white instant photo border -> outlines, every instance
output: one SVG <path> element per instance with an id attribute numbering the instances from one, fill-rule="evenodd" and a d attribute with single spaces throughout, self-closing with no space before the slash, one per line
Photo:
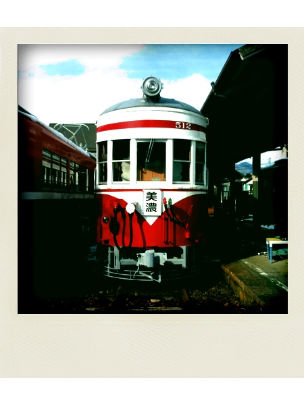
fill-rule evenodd
<path id="1" fill-rule="evenodd" d="M 304 274 L 300 253 L 303 249 L 303 194 L 302 190 L 303 110 L 304 83 L 302 69 L 304 65 L 304 30 L 300 28 L 185 28 L 173 29 L 157 28 L 153 29 L 111 28 L 66 29 L 60 28 L 11 28 L 0 29 L 1 131 L 1 192 L 0 295 L 1 326 L 0 343 L 0 377 L 235 377 L 304 377 L 303 347 L 304 335 L 303 309 Z M 204 315 L 157 315 L 17 315 L 17 88 L 17 44 L 36 44 L 65 43 L 69 44 L 100 43 L 116 44 L 131 43 L 224 43 L 287 43 L 289 47 L 289 182 L 290 191 L 289 208 L 290 215 L 289 298 L 289 313 L 282 315 Z"/>

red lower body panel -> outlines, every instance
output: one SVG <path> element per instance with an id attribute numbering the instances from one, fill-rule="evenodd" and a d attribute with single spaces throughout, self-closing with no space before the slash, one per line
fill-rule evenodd
<path id="1" fill-rule="evenodd" d="M 185 198 L 178 201 L 169 208 L 163 207 L 162 213 L 151 225 L 136 209 L 134 214 L 129 215 L 125 209 L 127 203 L 125 199 L 114 197 L 106 193 L 102 193 L 97 196 L 100 209 L 100 213 L 98 218 L 97 235 L 97 242 L 107 246 L 142 248 L 188 246 L 201 242 L 204 238 L 205 225 L 207 218 L 207 210 L 206 197 L 202 193 L 189 196 L 185 193 Z M 126 199 L 128 198 L 126 191 Z"/>

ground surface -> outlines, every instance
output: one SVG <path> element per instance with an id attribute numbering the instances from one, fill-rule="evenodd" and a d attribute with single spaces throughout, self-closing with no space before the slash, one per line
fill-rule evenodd
<path id="1" fill-rule="evenodd" d="M 85 313 L 89 314 L 108 313 L 205 313 L 256 313 L 260 310 L 256 307 L 243 305 L 238 297 L 227 283 L 223 272 L 220 267 L 219 263 L 205 263 L 203 268 L 197 275 L 173 281 L 163 281 L 162 283 L 125 281 L 103 278 L 95 261 L 87 262 L 79 271 L 74 271 L 73 283 L 69 284 L 72 279 L 61 279 L 62 283 L 46 290 L 43 295 L 39 294 L 27 301 L 27 305 L 21 306 L 21 313 L 75 313 Z"/>

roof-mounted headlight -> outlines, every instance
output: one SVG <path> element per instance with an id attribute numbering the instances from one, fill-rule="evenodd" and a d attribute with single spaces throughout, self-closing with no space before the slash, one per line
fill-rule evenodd
<path id="1" fill-rule="evenodd" d="M 147 77 L 143 82 L 142 89 L 145 96 L 151 97 L 155 97 L 159 95 L 162 89 L 162 84 L 160 80 L 154 77 Z"/>

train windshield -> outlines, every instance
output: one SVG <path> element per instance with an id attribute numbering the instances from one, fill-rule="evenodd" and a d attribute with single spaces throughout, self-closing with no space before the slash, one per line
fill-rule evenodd
<path id="1" fill-rule="evenodd" d="M 195 173 L 196 183 L 199 184 L 205 184 L 205 143 L 201 142 L 196 142 L 196 158 Z"/>
<path id="2" fill-rule="evenodd" d="M 173 182 L 190 182 L 190 174 L 191 152 L 191 140 L 185 140 L 175 139 L 173 142 Z"/>
<path id="3" fill-rule="evenodd" d="M 106 183 L 107 181 L 107 142 L 103 141 L 98 144 L 98 149 L 97 153 L 98 157 L 99 175 L 99 183 Z"/>
<path id="4" fill-rule="evenodd" d="M 206 146 L 205 142 L 195 140 L 183 139 L 175 139 L 171 140 L 159 139 L 120 139 L 122 140 L 105 141 L 99 142 L 97 146 L 98 173 L 98 184 L 105 184 L 113 182 L 163 182 L 168 181 L 175 184 L 194 185 L 206 185 Z M 45 162 L 45 178 L 49 168 Z M 66 170 L 61 162 L 62 171 Z M 137 161 L 131 157 L 136 156 Z"/>
<path id="5" fill-rule="evenodd" d="M 130 181 L 130 140 L 114 140 L 113 143 L 113 181 Z"/>
<path id="6" fill-rule="evenodd" d="M 159 140 L 151 139 L 149 140 L 143 140 L 137 141 L 137 181 L 166 181 L 166 142 Z"/>

